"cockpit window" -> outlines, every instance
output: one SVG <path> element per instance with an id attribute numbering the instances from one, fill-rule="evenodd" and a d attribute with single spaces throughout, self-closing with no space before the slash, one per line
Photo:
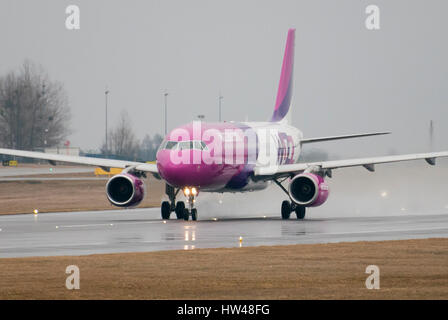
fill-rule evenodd
<path id="1" fill-rule="evenodd" d="M 202 148 L 202 146 L 200 141 L 194 141 L 194 149 L 200 150 L 204 150 Z"/>
<path id="2" fill-rule="evenodd" d="M 207 145 L 202 141 L 166 141 L 161 144 L 160 149 L 161 150 L 165 149 L 168 150 L 193 150 L 191 149 L 200 150 L 208 150 Z"/>
<path id="3" fill-rule="evenodd" d="M 175 149 L 178 144 L 178 142 L 174 141 L 167 141 L 165 147 L 164 145 L 164 149 L 166 149 L 170 150 Z"/>
<path id="4" fill-rule="evenodd" d="M 186 150 L 193 149 L 191 148 L 192 142 L 193 141 L 181 141 L 183 142 L 179 142 L 178 149 L 179 150 Z"/>

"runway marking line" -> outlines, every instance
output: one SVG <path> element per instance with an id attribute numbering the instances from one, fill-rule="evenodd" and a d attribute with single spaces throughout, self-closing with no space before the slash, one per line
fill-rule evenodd
<path id="1" fill-rule="evenodd" d="M 57 226 L 57 228 L 72 228 L 81 227 L 79 228 L 86 227 L 105 226 L 125 225 L 136 224 L 152 224 L 163 223 L 163 221 L 146 221 L 141 222 L 131 222 L 117 223 L 97 224 L 91 224 L 69 225 Z"/>
<path id="2" fill-rule="evenodd" d="M 37 245 L 26 246 L 6 247 L 0 247 L 0 250 L 15 249 L 19 249 L 38 248 L 54 248 L 69 247 L 73 246 L 73 242 L 69 244 L 57 244 Z M 81 247 L 92 246 L 106 245 L 109 243 L 107 242 L 95 242 L 91 243 L 77 244 L 75 245 Z"/>

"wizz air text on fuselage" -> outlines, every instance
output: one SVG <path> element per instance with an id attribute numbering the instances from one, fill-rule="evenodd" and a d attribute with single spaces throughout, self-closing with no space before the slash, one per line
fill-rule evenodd
<path id="1" fill-rule="evenodd" d="M 258 123 L 230 123 L 215 127 L 205 126 L 199 121 L 195 121 L 190 125 L 174 129 L 160 147 L 160 151 L 168 150 L 171 163 L 176 165 L 187 164 L 223 164 L 236 165 L 240 164 L 257 165 L 278 165 L 294 163 L 300 154 L 300 144 L 301 132 L 294 127 Z"/>

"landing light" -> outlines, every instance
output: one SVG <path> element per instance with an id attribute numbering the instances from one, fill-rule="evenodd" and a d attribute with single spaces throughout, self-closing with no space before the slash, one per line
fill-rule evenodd
<path id="1" fill-rule="evenodd" d="M 385 198 L 386 196 L 387 198 L 388 193 L 385 191 L 384 190 L 381 194 L 381 197 Z"/>
<path id="2" fill-rule="evenodd" d="M 183 190 L 184 195 L 187 197 L 191 194 L 191 195 L 196 196 L 198 194 L 198 190 L 194 187 L 185 187 Z"/>
<path id="3" fill-rule="evenodd" d="M 33 213 L 36 215 L 40 212 L 36 209 L 34 209 Z"/>

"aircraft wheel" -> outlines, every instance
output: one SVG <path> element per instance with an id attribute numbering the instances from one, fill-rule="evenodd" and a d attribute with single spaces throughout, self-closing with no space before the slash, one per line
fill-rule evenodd
<path id="1" fill-rule="evenodd" d="M 184 209 L 183 217 L 185 221 L 188 221 L 189 219 L 189 213 L 188 209 Z"/>
<path id="2" fill-rule="evenodd" d="M 192 220 L 195 221 L 197 220 L 197 210 L 195 207 L 191 212 Z"/>
<path id="3" fill-rule="evenodd" d="M 178 201 L 176 205 L 175 211 L 177 219 L 182 219 L 184 217 L 185 203 L 182 201 Z"/>
<path id="4" fill-rule="evenodd" d="M 282 202 L 281 211 L 281 215 L 283 220 L 286 220 L 290 218 L 291 210 L 291 205 L 289 201 L 287 200 L 286 200 Z"/>
<path id="5" fill-rule="evenodd" d="M 162 219 L 167 220 L 170 218 L 171 208 L 171 206 L 169 202 L 167 201 L 163 201 L 161 205 L 161 213 Z"/>
<path id="6" fill-rule="evenodd" d="M 299 219 L 304 219 L 306 211 L 306 207 L 302 206 L 300 206 L 298 205 L 295 209 L 296 215 L 298 220 Z"/>

